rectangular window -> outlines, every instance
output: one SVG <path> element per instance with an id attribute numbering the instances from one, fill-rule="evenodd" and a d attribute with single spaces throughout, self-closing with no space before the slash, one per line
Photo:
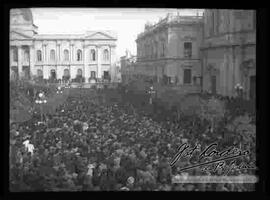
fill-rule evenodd
<path id="1" fill-rule="evenodd" d="M 104 79 L 109 79 L 109 72 L 107 71 L 102 72 L 105 73 L 103 75 Z"/>
<path id="2" fill-rule="evenodd" d="M 184 84 L 191 84 L 191 69 L 184 69 Z"/>
<path id="3" fill-rule="evenodd" d="M 37 61 L 42 61 L 42 55 L 40 50 L 38 50 L 37 53 Z"/>
<path id="4" fill-rule="evenodd" d="M 13 61 L 16 62 L 18 61 L 18 53 L 16 48 L 14 48 L 13 51 Z"/>
<path id="5" fill-rule="evenodd" d="M 187 58 L 191 58 L 192 56 L 192 43 L 190 42 L 185 42 L 184 45 L 184 57 Z"/>

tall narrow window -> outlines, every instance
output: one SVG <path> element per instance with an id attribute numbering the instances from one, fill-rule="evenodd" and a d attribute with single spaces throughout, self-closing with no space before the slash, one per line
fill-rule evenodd
<path id="1" fill-rule="evenodd" d="M 103 53 L 103 57 L 105 61 L 108 61 L 109 59 L 109 52 L 106 48 Z"/>
<path id="2" fill-rule="evenodd" d="M 154 58 L 154 44 L 152 42 L 151 47 L 151 58 Z"/>
<path id="3" fill-rule="evenodd" d="M 29 61 L 29 57 L 30 59 L 29 54 L 29 48 L 25 47 L 24 50 L 24 61 Z"/>
<path id="4" fill-rule="evenodd" d="M 187 58 L 191 58 L 192 56 L 192 43 L 190 42 L 185 42 L 184 45 L 184 57 Z"/>
<path id="5" fill-rule="evenodd" d="M 216 30 L 216 34 L 219 34 L 219 30 L 220 20 L 221 16 L 220 18 L 220 12 L 218 9 L 216 12 L 216 22 L 215 26 Z"/>
<path id="6" fill-rule="evenodd" d="M 161 43 L 161 57 L 164 57 L 165 55 L 165 42 L 163 40 Z"/>
<path id="7" fill-rule="evenodd" d="M 55 50 L 51 50 L 50 53 L 50 59 L 51 61 L 55 61 Z"/>
<path id="8" fill-rule="evenodd" d="M 94 49 L 92 49 L 90 55 L 91 61 L 95 61 L 96 59 L 96 54 Z"/>
<path id="9" fill-rule="evenodd" d="M 159 43 L 155 42 L 155 47 L 154 45 L 155 51 L 154 53 L 156 54 L 154 55 L 156 59 L 158 55 L 158 44 Z"/>
<path id="10" fill-rule="evenodd" d="M 191 69 L 184 69 L 184 84 L 190 84 L 191 82 Z"/>
<path id="11" fill-rule="evenodd" d="M 18 60 L 18 52 L 16 47 L 12 49 L 13 57 L 13 61 L 17 62 Z"/>
<path id="12" fill-rule="evenodd" d="M 143 54 L 144 56 L 142 57 L 146 58 L 147 56 L 147 46 L 148 45 L 144 44 L 144 49 Z"/>
<path id="13" fill-rule="evenodd" d="M 68 50 L 64 50 L 64 60 L 67 61 L 69 60 L 69 51 Z"/>
<path id="14" fill-rule="evenodd" d="M 41 50 L 37 50 L 37 61 L 42 61 L 42 54 Z"/>
<path id="15" fill-rule="evenodd" d="M 77 76 L 80 77 L 82 76 L 82 69 L 78 69 L 77 72 Z"/>
<path id="16" fill-rule="evenodd" d="M 82 51 L 81 50 L 77 50 L 77 61 L 81 61 L 82 59 Z"/>
<path id="17" fill-rule="evenodd" d="M 214 35 L 214 29 L 215 21 L 214 16 L 215 18 L 214 13 L 214 11 L 211 11 L 211 22 L 210 35 Z"/>

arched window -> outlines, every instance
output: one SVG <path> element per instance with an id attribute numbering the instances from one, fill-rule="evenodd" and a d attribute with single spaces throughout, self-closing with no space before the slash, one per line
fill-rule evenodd
<path id="1" fill-rule="evenodd" d="M 78 69 L 77 72 L 77 76 L 82 76 L 82 69 Z"/>
<path id="2" fill-rule="evenodd" d="M 77 50 L 77 61 L 81 61 L 82 59 L 82 52 L 79 48 L 79 50 Z"/>
<path id="3" fill-rule="evenodd" d="M 70 73 L 69 69 L 64 69 L 64 73 L 62 78 L 65 84 L 70 78 Z"/>
<path id="4" fill-rule="evenodd" d="M 41 50 L 37 50 L 37 61 L 42 61 L 42 54 Z"/>
<path id="5" fill-rule="evenodd" d="M 64 50 L 64 60 L 67 61 L 69 60 L 69 51 L 68 50 Z"/>
<path id="6" fill-rule="evenodd" d="M 64 75 L 65 77 L 69 77 L 70 76 L 69 69 L 64 69 Z"/>
<path id="7" fill-rule="evenodd" d="M 106 48 L 103 52 L 103 59 L 106 61 L 110 60 L 109 59 L 109 52 Z"/>
<path id="8" fill-rule="evenodd" d="M 43 71 L 40 69 L 38 69 L 37 72 L 37 76 L 40 78 L 44 77 L 43 76 Z"/>
<path id="9" fill-rule="evenodd" d="M 91 71 L 91 75 L 90 78 L 96 78 L 96 72 L 95 71 Z"/>
<path id="10" fill-rule="evenodd" d="M 161 43 L 161 57 L 164 57 L 165 55 L 165 42 L 163 40 Z"/>
<path id="11" fill-rule="evenodd" d="M 93 50 L 92 48 L 90 57 L 91 61 L 95 61 L 96 59 L 96 54 L 94 48 Z"/>
<path id="12" fill-rule="evenodd" d="M 55 61 L 55 50 L 51 50 L 50 53 L 50 59 L 51 61 Z"/>

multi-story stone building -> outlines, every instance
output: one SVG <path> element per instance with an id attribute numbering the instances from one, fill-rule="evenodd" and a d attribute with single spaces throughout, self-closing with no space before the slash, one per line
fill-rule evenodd
<path id="1" fill-rule="evenodd" d="M 201 70 L 200 53 L 199 49 L 202 39 L 202 30 L 203 26 L 202 16 L 181 16 L 169 15 L 164 19 L 160 20 L 156 25 L 146 25 L 144 32 L 138 35 L 137 41 L 137 60 L 135 68 L 137 74 L 141 74 L 142 76 L 151 77 L 155 82 L 175 85 L 179 87 L 188 88 L 188 91 L 196 91 L 200 90 L 201 78 Z"/>
<path id="2" fill-rule="evenodd" d="M 116 60 L 115 50 L 117 37 L 116 34 L 111 31 L 89 31 L 84 34 L 38 34 L 37 29 L 38 27 L 33 24 L 33 17 L 30 9 L 12 9 L 10 15 L 10 73 L 12 77 L 31 79 L 38 77 L 42 79 L 57 80 L 64 80 L 80 78 L 85 82 L 89 82 L 101 79 L 115 80 L 116 79 L 110 76 L 116 73 L 112 73 Z"/>
<path id="3" fill-rule="evenodd" d="M 126 84 L 127 83 L 134 79 L 134 74 L 135 70 L 136 56 L 132 55 L 127 49 L 126 51 L 126 55 L 121 57 L 120 56 L 121 70 L 122 83 Z"/>
<path id="4" fill-rule="evenodd" d="M 212 10 L 205 10 L 204 15 L 204 21 L 203 44 L 201 48 L 202 52 L 203 68 L 203 90 L 208 91 L 226 96 L 235 96 L 236 94 L 235 85 L 240 84 L 243 88 L 245 98 L 255 98 L 256 72 L 256 11 L 248 10 L 226 10 L 214 9 Z"/>

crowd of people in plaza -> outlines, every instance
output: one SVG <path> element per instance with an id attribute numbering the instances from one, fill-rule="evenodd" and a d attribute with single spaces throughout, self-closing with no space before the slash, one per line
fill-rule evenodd
<path id="1" fill-rule="evenodd" d="M 46 115 L 44 122 L 40 124 L 40 115 L 33 115 L 31 119 L 22 123 L 12 123 L 10 127 L 10 191 L 102 191 L 107 190 L 130 191 L 139 191 L 144 190 L 153 191 L 217 191 L 247 191 L 255 189 L 253 184 L 207 183 L 173 183 L 172 178 L 177 175 L 185 176 L 190 175 L 207 175 L 207 172 L 203 172 L 198 168 L 196 168 L 181 172 L 180 169 L 194 164 L 197 160 L 187 159 L 181 160 L 171 167 L 170 163 L 180 145 L 186 143 L 191 145 L 200 144 L 202 149 L 211 143 L 218 141 L 220 150 L 232 144 L 238 146 L 241 141 L 231 137 L 225 138 L 218 133 L 210 134 L 204 123 L 200 121 L 192 125 L 186 120 L 179 124 L 168 120 L 157 122 L 147 115 L 137 111 L 132 105 L 119 103 L 105 104 L 100 95 L 69 96 L 65 102 L 57 108 L 56 113 Z M 249 169 L 232 172 L 234 175 L 251 173 Z M 245 157 L 240 159 L 247 161 L 254 159 L 253 153 L 249 158 Z M 217 176 L 222 172 L 216 171 Z"/>

